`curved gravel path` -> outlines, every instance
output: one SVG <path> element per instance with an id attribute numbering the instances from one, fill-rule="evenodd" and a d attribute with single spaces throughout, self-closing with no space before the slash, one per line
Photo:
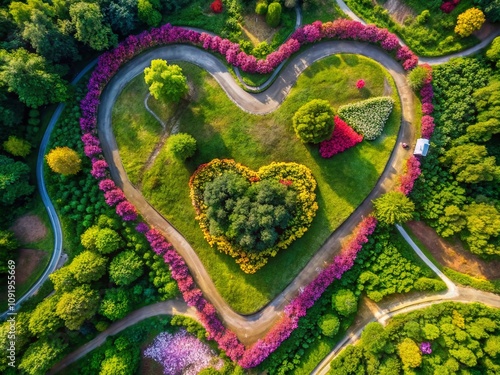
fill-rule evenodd
<path id="1" fill-rule="evenodd" d="M 404 158 L 408 155 L 408 151 L 400 147 L 395 147 L 388 163 L 375 188 L 365 200 L 354 212 L 335 232 L 287 288 L 262 310 L 253 315 L 243 316 L 233 311 L 220 295 L 206 270 L 195 252 L 181 234 L 174 229 L 143 197 L 141 193 L 129 182 L 123 167 L 111 126 L 112 107 L 117 97 L 128 82 L 143 71 L 153 58 L 162 58 L 171 61 L 185 61 L 193 63 L 207 70 L 217 81 L 228 95 L 242 110 L 257 114 L 264 114 L 274 111 L 285 98 L 299 75 L 312 63 L 324 57 L 338 53 L 351 53 L 364 55 L 381 63 L 392 75 L 397 85 L 402 105 L 402 121 L 397 143 L 404 142 L 411 144 L 415 139 L 414 128 L 410 125 L 413 121 L 413 94 L 407 84 L 404 71 L 400 65 L 380 49 L 365 43 L 342 41 L 331 41 L 317 44 L 301 53 L 291 60 L 271 86 L 264 92 L 252 95 L 240 88 L 226 68 L 220 61 L 209 53 L 188 45 L 178 45 L 155 48 L 134 59 L 123 67 L 108 85 L 102 96 L 98 118 L 98 128 L 104 154 L 109 165 L 112 177 L 118 185 L 123 189 L 128 200 L 135 205 L 140 213 L 148 223 L 161 231 L 186 261 L 195 280 L 205 295 L 214 305 L 226 325 L 235 332 L 241 341 L 246 344 L 251 344 L 264 335 L 277 319 L 284 306 L 298 293 L 299 289 L 309 284 L 324 266 L 325 262 L 329 262 L 340 249 L 340 240 L 349 235 L 362 217 L 368 215 L 371 210 L 371 201 L 394 186 L 396 176 L 402 171 Z"/>
<path id="2" fill-rule="evenodd" d="M 36 176 L 37 184 L 42 201 L 47 211 L 54 235 L 54 247 L 51 258 L 44 272 L 31 288 L 22 296 L 17 299 L 14 310 L 17 310 L 23 302 L 33 296 L 43 284 L 51 273 L 55 271 L 62 254 L 62 247 L 63 239 L 60 221 L 54 206 L 48 194 L 43 174 L 44 170 L 44 158 L 51 134 L 65 107 L 65 103 L 60 103 L 54 112 L 46 129 L 39 148 L 36 166 Z M 71 85 L 75 86 L 85 74 L 89 72 L 97 63 L 97 58 L 91 62 L 71 81 Z M 13 310 L 8 310 L 0 315 L 0 320 L 6 318 Z"/>

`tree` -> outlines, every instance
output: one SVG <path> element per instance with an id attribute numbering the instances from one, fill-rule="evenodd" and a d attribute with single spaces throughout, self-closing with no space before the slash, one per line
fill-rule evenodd
<path id="1" fill-rule="evenodd" d="M 13 259 L 14 251 L 19 248 L 19 243 L 14 234 L 14 233 L 8 230 L 0 230 L 0 275 L 7 273 L 9 269 L 8 265 L 8 261 Z"/>
<path id="2" fill-rule="evenodd" d="M 99 280 L 106 272 L 107 259 L 97 254 L 90 251 L 84 251 L 76 256 L 68 267 L 73 274 L 77 282 L 82 283 L 87 283 Z"/>
<path id="3" fill-rule="evenodd" d="M 484 350 L 490 357 L 495 358 L 499 356 L 500 352 L 500 336 L 496 335 L 497 336 L 490 336 L 486 341 L 486 343 L 484 347 Z"/>
<path id="4" fill-rule="evenodd" d="M 18 138 L 14 136 L 9 136 L 8 140 L 3 143 L 4 150 L 15 156 L 26 157 L 30 152 L 31 146 L 29 142 L 23 139 Z"/>
<path id="5" fill-rule="evenodd" d="M 497 68 L 500 68 L 500 37 L 496 37 L 493 41 L 490 46 L 486 52 L 486 57 L 490 60 L 495 63 Z"/>
<path id="6" fill-rule="evenodd" d="M 54 285 L 55 292 L 65 292 L 73 290 L 78 284 L 69 266 L 65 266 L 48 275 L 50 279 Z"/>
<path id="7" fill-rule="evenodd" d="M 267 10 L 266 19 L 266 23 L 271 27 L 276 27 L 279 25 L 281 17 L 282 8 L 280 3 L 276 2 L 273 2 L 268 6 Z"/>
<path id="8" fill-rule="evenodd" d="M 122 241 L 120 236 L 117 232 L 112 229 L 108 228 L 101 228 L 97 234 L 95 240 L 95 245 L 97 250 L 102 254 L 108 254 L 113 252 L 119 249 L 122 245 Z"/>
<path id="9" fill-rule="evenodd" d="M 47 63 L 43 57 L 29 52 L 22 48 L 20 48 L 8 53 L 0 53 L 0 83 L 3 81 L 7 86 L 9 92 L 13 92 L 18 95 L 20 101 L 33 108 L 52 103 L 61 102 L 67 100 L 67 83 L 60 76 L 54 67 Z"/>
<path id="10" fill-rule="evenodd" d="M 59 294 L 55 294 L 46 298 L 36 306 L 35 310 L 31 313 L 29 323 L 29 329 L 35 336 L 40 337 L 50 335 L 54 333 L 58 329 L 64 325 L 62 320 L 56 313 L 56 308 L 59 298 Z"/>
<path id="11" fill-rule="evenodd" d="M 358 309 L 357 302 L 358 304 L 357 298 L 351 290 L 345 289 L 341 289 L 332 296 L 332 305 L 333 309 L 337 311 L 340 315 L 346 317 L 357 312 L 357 307 Z"/>
<path id="12" fill-rule="evenodd" d="M 489 21 L 493 22 L 497 22 L 500 21 L 500 0 L 474 0 L 475 4 L 479 5 L 479 6 L 484 12 Z"/>
<path id="13" fill-rule="evenodd" d="M 138 8 L 138 16 L 140 20 L 150 26 L 157 27 L 161 22 L 162 17 L 159 11 L 160 4 L 158 0 L 138 0 L 137 6 Z"/>
<path id="14" fill-rule="evenodd" d="M 137 13 L 137 2 L 134 0 L 112 0 L 109 4 L 104 10 L 106 20 L 108 21 L 112 29 L 116 31 L 125 36 L 129 35 L 136 27 L 138 22 Z"/>
<path id="15" fill-rule="evenodd" d="M 110 27 L 104 23 L 104 21 L 99 4 L 95 3 L 79 2 L 70 5 L 70 11 L 71 21 L 76 31 L 75 38 L 88 46 L 97 51 L 102 51 L 117 44 L 117 36 L 112 31 Z"/>
<path id="16" fill-rule="evenodd" d="M 57 173 L 64 175 L 73 175 L 78 173 L 81 169 L 81 160 L 77 152 L 72 149 L 68 147 L 64 146 L 65 147 L 57 147 L 51 150 L 45 157 L 48 164 L 51 170 Z"/>
<path id="17" fill-rule="evenodd" d="M 328 101 L 325 100 L 315 99 L 302 106 L 294 115 L 292 120 L 294 129 L 297 136 L 305 143 L 318 143 L 327 139 L 332 135 L 334 124 L 334 112 Z"/>
<path id="18" fill-rule="evenodd" d="M 336 315 L 332 314 L 324 314 L 326 315 L 322 316 L 318 322 L 318 326 L 320 327 L 322 334 L 328 337 L 334 337 L 338 332 L 340 327 L 340 323 L 339 319 Z"/>
<path id="19" fill-rule="evenodd" d="M 375 215 L 378 220 L 384 224 L 389 225 L 393 225 L 397 223 L 404 223 L 412 219 L 415 208 L 415 206 L 413 202 L 401 192 L 394 191 L 385 194 L 373 201 L 375 211 Z"/>
<path id="20" fill-rule="evenodd" d="M 471 35 L 474 31 L 479 30 L 485 21 L 485 15 L 480 9 L 476 8 L 470 8 L 458 16 L 457 23 L 455 28 L 455 32 L 462 37 L 466 37 Z"/>
<path id="21" fill-rule="evenodd" d="M 188 89 L 186 77 L 183 75 L 181 67 L 177 65 L 168 65 L 166 60 L 158 59 L 152 61 L 150 67 L 145 68 L 144 72 L 145 78 L 145 82 L 148 84 L 151 95 L 158 100 L 163 99 L 174 102 L 177 102 L 187 93 Z"/>
<path id="22" fill-rule="evenodd" d="M 73 61 L 79 59 L 78 51 L 75 40 L 72 36 L 65 33 L 58 26 L 54 24 L 52 20 L 42 12 L 38 10 L 33 10 L 29 22 L 24 23 L 24 28 L 22 32 L 22 37 L 31 44 L 37 53 L 52 62 L 59 62 L 65 60 Z"/>
<path id="23" fill-rule="evenodd" d="M 124 318 L 131 310 L 131 305 L 129 296 L 127 292 L 122 288 L 113 288 L 106 290 L 105 295 L 102 301 L 99 309 L 99 313 L 112 321 L 115 321 Z"/>
<path id="24" fill-rule="evenodd" d="M 28 375 L 41 375 L 46 373 L 61 355 L 67 346 L 61 339 L 52 337 L 45 337 L 28 346 L 29 347 L 21 358 L 18 368 Z"/>
<path id="25" fill-rule="evenodd" d="M 477 183 L 485 181 L 491 181 L 500 179 L 500 167 L 496 165 L 496 158 L 493 156 L 488 156 L 488 152 L 485 146 L 472 143 L 451 147 L 439 160 L 450 168 L 450 172 L 454 174 L 457 181 L 468 183 Z"/>
<path id="26" fill-rule="evenodd" d="M 268 8 L 268 4 L 266 0 L 260 0 L 256 2 L 255 13 L 259 15 L 265 15 L 267 12 Z"/>
<path id="27" fill-rule="evenodd" d="M 30 195 L 34 192 L 34 187 L 29 184 L 29 177 L 30 169 L 26 164 L 19 161 L 16 161 L 3 155 L 0 155 L 0 204 L 5 205 L 11 205 L 16 201 L 22 197 Z"/>
<path id="28" fill-rule="evenodd" d="M 464 208 L 464 213 L 467 223 L 466 232 L 462 234 L 462 238 L 467 242 L 471 251 L 472 252 L 479 255 L 491 254 L 500 255 L 500 247 L 498 244 L 498 238 L 500 235 L 500 213 L 495 205 L 486 203 L 472 203 Z"/>
<path id="29" fill-rule="evenodd" d="M 431 74 L 429 68 L 421 65 L 411 70 L 407 77 L 408 82 L 410 87 L 415 91 L 419 91 L 422 87 L 429 79 Z"/>
<path id="30" fill-rule="evenodd" d="M 120 286 L 124 286 L 130 284 L 142 275 L 143 271 L 143 261 L 135 252 L 131 251 L 124 251 L 114 257 L 110 264 L 109 269 L 109 274 L 112 281 L 116 284 Z"/>
<path id="31" fill-rule="evenodd" d="M 83 285 L 72 290 L 72 291 L 63 293 L 56 307 L 56 312 L 65 322 L 66 327 L 71 330 L 77 330 L 82 325 L 84 321 L 93 317 L 98 310 L 100 299 L 98 291 L 92 289 L 87 285 Z"/>
<path id="32" fill-rule="evenodd" d="M 376 354 L 383 350 L 387 343 L 387 339 L 384 333 L 384 327 L 378 322 L 369 322 L 365 327 L 362 332 L 361 337 L 362 342 L 365 348 L 371 353 Z"/>
<path id="33" fill-rule="evenodd" d="M 168 141 L 168 147 L 171 151 L 178 159 L 183 160 L 193 156 L 196 151 L 197 144 L 196 143 L 196 139 L 189 134 L 183 133 L 179 133 L 169 137 Z"/>
<path id="34" fill-rule="evenodd" d="M 409 338 L 405 338 L 398 346 L 398 353 L 404 366 L 406 369 L 419 367 L 422 362 L 422 357 L 421 352 L 417 344 L 413 340 Z"/>

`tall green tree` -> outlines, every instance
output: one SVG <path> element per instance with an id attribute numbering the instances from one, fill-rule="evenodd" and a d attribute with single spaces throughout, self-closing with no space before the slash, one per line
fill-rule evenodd
<path id="1" fill-rule="evenodd" d="M 5 205 L 11 205 L 21 198 L 32 194 L 35 187 L 29 184 L 29 178 L 30 168 L 24 163 L 19 161 L 15 161 L 12 159 L 3 155 L 0 155 L 0 204 Z"/>
<path id="2" fill-rule="evenodd" d="M 20 360 L 18 368 L 25 374 L 32 375 L 41 375 L 46 373 L 62 355 L 63 351 L 68 346 L 61 339 L 53 337 L 45 337 L 30 345 Z"/>
<path id="3" fill-rule="evenodd" d="M 104 18 L 98 3 L 77 2 L 70 6 L 70 14 L 72 23 L 74 26 L 76 31 L 75 35 L 76 39 L 87 45 L 97 51 L 101 51 L 116 45 L 117 41 L 117 36 L 112 31 L 109 25 L 104 22 Z"/>
<path id="4" fill-rule="evenodd" d="M 455 174 L 457 181 L 468 183 L 477 183 L 485 181 L 500 180 L 500 167 L 496 165 L 496 157 L 488 155 L 488 151 L 484 145 L 478 145 L 473 143 L 470 143 L 450 148 L 439 160 L 449 167 L 451 173 Z"/>
<path id="5" fill-rule="evenodd" d="M 157 27 L 161 22 L 162 17 L 159 10 L 160 6 L 159 0 L 138 0 L 137 4 L 138 10 L 138 16 L 140 20 L 150 26 Z"/>
<path id="6" fill-rule="evenodd" d="M 110 264 L 109 268 L 109 272 L 110 278 L 114 283 L 120 286 L 124 286 L 130 284 L 142 275 L 143 271 L 143 262 L 141 258 L 135 252 L 131 251 L 124 251 L 114 257 Z"/>
<path id="7" fill-rule="evenodd" d="M 112 321 L 115 321 L 124 318 L 131 310 L 131 304 L 130 297 L 126 291 L 122 288 L 112 288 L 106 290 L 105 295 L 102 301 L 99 309 L 99 313 Z"/>
<path id="8" fill-rule="evenodd" d="M 77 255 L 68 267 L 73 274 L 76 280 L 80 283 L 87 283 L 98 280 L 106 273 L 107 259 L 97 254 L 90 251 L 84 251 Z"/>
<path id="9" fill-rule="evenodd" d="M 137 12 L 137 0 L 112 0 L 103 10 L 107 21 L 108 21 L 113 31 L 120 33 L 122 35 L 126 36 L 132 33 L 137 26 L 138 21 Z"/>
<path id="10" fill-rule="evenodd" d="M 376 218 L 382 223 L 388 225 L 393 225 L 397 223 L 404 223 L 412 219 L 415 207 L 412 201 L 402 193 L 394 191 L 385 194 L 373 201 Z"/>
<path id="11" fill-rule="evenodd" d="M 174 102 L 178 102 L 188 91 L 187 80 L 182 71 L 181 66 L 168 64 L 166 60 L 157 59 L 152 61 L 150 67 L 145 68 L 144 73 L 145 81 L 148 85 L 151 94 L 156 100 L 163 99 Z"/>
<path id="12" fill-rule="evenodd" d="M 8 92 L 13 92 L 18 95 L 20 101 L 33 108 L 52 103 L 61 102 L 67 100 L 67 82 L 62 79 L 54 67 L 53 67 L 42 57 L 36 54 L 30 53 L 22 48 L 20 48 L 9 53 L 0 53 L 0 82 L 3 82 L 8 88 Z"/>
<path id="13" fill-rule="evenodd" d="M 100 297 L 98 291 L 92 289 L 87 285 L 83 285 L 76 288 L 71 291 L 63 293 L 56 307 L 56 312 L 64 321 L 67 328 L 71 330 L 78 330 L 84 321 L 93 317 L 97 311 L 100 301 Z"/>
<path id="14" fill-rule="evenodd" d="M 29 42 L 38 54 L 44 57 L 49 61 L 54 62 L 59 62 L 64 60 L 71 61 L 79 59 L 79 56 L 75 40 L 71 35 L 66 34 L 48 17 L 42 12 L 38 10 L 34 10 L 31 15 L 29 22 L 25 22 L 22 34 L 23 39 Z"/>
<path id="15" fill-rule="evenodd" d="M 33 335 L 40 337 L 53 334 L 56 330 L 64 325 L 64 323 L 60 317 L 56 313 L 56 308 L 59 298 L 59 294 L 55 294 L 49 297 L 48 297 L 38 304 L 34 311 L 31 314 L 29 322 L 29 329 Z"/>

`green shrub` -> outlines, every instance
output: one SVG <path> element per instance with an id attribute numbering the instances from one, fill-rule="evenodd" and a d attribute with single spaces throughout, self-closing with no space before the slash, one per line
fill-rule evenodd
<path id="1" fill-rule="evenodd" d="M 500 69 L 500 37 L 496 37 L 493 41 L 491 45 L 486 52 L 486 57 L 494 63 L 496 64 L 496 67 Z"/>
<path id="2" fill-rule="evenodd" d="M 419 91 L 422 87 L 429 76 L 429 70 L 422 66 L 418 66 L 415 68 L 408 74 L 407 79 L 409 86 L 415 91 Z"/>
<path id="3" fill-rule="evenodd" d="M 333 309 L 337 311 L 340 315 L 346 317 L 357 312 L 357 305 L 358 301 L 357 298 L 351 290 L 345 289 L 340 289 L 332 298 L 332 305 Z"/>
<path id="4" fill-rule="evenodd" d="M 268 6 L 267 1 L 258 1 L 255 9 L 256 14 L 260 15 L 264 15 L 266 14 L 268 10 Z"/>
<path id="5" fill-rule="evenodd" d="M 276 27 L 279 25 L 281 17 L 282 8 L 280 3 L 274 2 L 268 6 L 267 12 L 266 19 L 267 24 L 271 27 Z"/>
<path id="6" fill-rule="evenodd" d="M 195 154 L 197 146 L 195 138 L 188 134 L 184 133 L 181 133 L 170 136 L 167 142 L 167 147 L 178 159 L 183 160 L 193 156 Z"/>
<path id="7" fill-rule="evenodd" d="M 341 118 L 358 133 L 362 134 L 367 140 L 374 140 L 382 134 L 385 125 L 394 107 L 394 100 L 390 97 L 376 97 L 339 107 L 338 113 Z"/>
<path id="8" fill-rule="evenodd" d="M 328 101 L 319 99 L 314 99 L 302 106 L 294 115 L 292 120 L 294 129 L 297 136 L 305 143 L 318 143 L 329 138 L 331 136 L 334 126 L 334 112 Z"/>
<path id="9" fill-rule="evenodd" d="M 414 288 L 418 291 L 436 291 L 436 292 L 445 290 L 447 289 L 446 285 L 442 280 L 426 278 L 427 277 L 422 277 L 417 280 L 414 284 Z"/>
<path id="10" fill-rule="evenodd" d="M 31 146 L 29 142 L 14 136 L 9 136 L 8 140 L 3 143 L 4 150 L 13 155 L 16 156 L 26 157 L 30 152 Z"/>
<path id="11" fill-rule="evenodd" d="M 336 315 L 332 314 L 326 314 L 320 318 L 318 322 L 318 326 L 320 327 L 322 334 L 328 337 L 334 337 L 338 332 L 340 327 L 340 323 L 339 319 Z"/>

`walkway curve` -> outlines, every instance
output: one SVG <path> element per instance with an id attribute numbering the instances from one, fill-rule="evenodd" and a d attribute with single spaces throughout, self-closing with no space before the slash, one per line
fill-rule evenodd
<path id="1" fill-rule="evenodd" d="M 114 323 L 104 331 L 98 335 L 93 339 L 80 347 L 65 357 L 50 370 L 48 374 L 55 374 L 81 358 L 104 343 L 108 337 L 112 336 L 137 323 L 143 320 L 154 316 L 163 315 L 184 315 L 192 318 L 197 319 L 196 310 L 192 307 L 188 307 L 184 301 L 178 300 L 170 300 L 143 307 L 134 311 L 124 318 Z"/>
<path id="2" fill-rule="evenodd" d="M 55 271 L 58 263 L 61 256 L 63 239 L 61 226 L 59 218 L 54 206 L 48 194 L 44 178 L 44 164 L 46 151 L 52 132 L 62 113 L 65 107 L 65 103 L 60 103 L 56 108 L 52 116 L 46 129 L 39 148 L 36 166 L 36 176 L 37 184 L 42 201 L 47 211 L 54 235 L 54 249 L 49 263 L 40 277 L 30 289 L 21 297 L 16 300 L 15 309 L 17 311 L 22 303 L 34 295 L 47 279 L 50 274 Z M 83 77 L 87 73 L 97 64 L 97 59 L 93 59 L 71 82 L 74 87 Z M 8 310 L 0 315 L 0 320 L 6 318 L 11 310 Z"/>
<path id="3" fill-rule="evenodd" d="M 404 142 L 411 144 L 415 141 L 415 133 L 412 124 L 414 120 L 413 105 L 413 93 L 407 84 L 404 70 L 395 60 L 380 49 L 366 43 L 347 41 L 329 41 L 316 44 L 293 58 L 268 90 L 262 93 L 251 94 L 243 90 L 235 81 L 225 66 L 215 57 L 209 53 L 188 45 L 170 45 L 150 50 L 135 58 L 121 69 L 107 86 L 101 97 L 98 119 L 98 131 L 105 157 L 110 167 L 111 174 L 117 185 L 122 188 L 128 200 L 135 205 L 140 213 L 148 223 L 161 231 L 185 260 L 197 284 L 207 297 L 215 306 L 226 326 L 232 330 L 244 344 L 250 344 L 261 338 L 280 316 L 282 310 L 301 288 L 309 284 L 340 249 L 340 241 L 350 234 L 361 218 L 371 212 L 371 201 L 394 186 L 396 177 L 403 169 L 403 161 L 408 155 L 408 151 L 400 147 L 395 147 L 385 169 L 375 187 L 365 200 L 351 215 L 330 237 L 307 265 L 282 293 L 260 311 L 253 315 L 243 316 L 234 312 L 219 294 L 214 284 L 197 255 L 183 236 L 178 232 L 144 199 L 142 195 L 129 181 L 123 167 L 111 126 L 111 115 L 114 102 L 127 83 L 134 77 L 142 73 L 144 68 L 149 65 L 152 59 L 161 58 L 171 61 L 185 61 L 193 63 L 207 70 L 217 81 L 228 95 L 242 110 L 257 114 L 264 114 L 274 111 L 286 97 L 297 78 L 311 63 L 330 55 L 340 53 L 350 53 L 363 55 L 371 58 L 382 64 L 394 78 L 399 93 L 402 106 L 402 121 L 397 143 Z"/>
<path id="4" fill-rule="evenodd" d="M 426 57 L 418 56 L 420 65 L 426 63 L 430 65 L 435 65 L 442 64 L 447 62 L 453 58 L 469 56 L 474 54 L 478 52 L 487 46 L 492 42 L 495 37 L 500 36 L 500 27 L 495 27 L 495 30 L 478 44 L 468 49 L 443 56 L 435 57 Z M 352 19 L 366 25 L 368 23 L 354 13 L 347 5 L 343 0 L 336 0 L 337 4 L 342 10 L 342 11 Z M 399 35 L 395 34 L 397 37 L 401 45 L 406 45 L 403 39 Z"/>

